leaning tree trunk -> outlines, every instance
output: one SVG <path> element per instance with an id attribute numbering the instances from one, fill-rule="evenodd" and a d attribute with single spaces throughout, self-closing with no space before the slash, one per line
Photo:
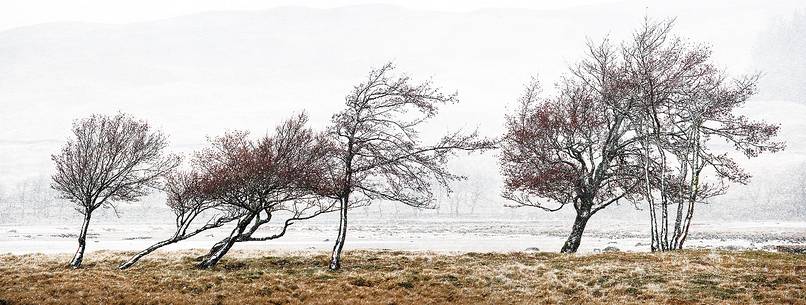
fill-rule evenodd
<path id="1" fill-rule="evenodd" d="M 256 215 L 252 214 L 247 216 L 238 223 L 231 233 L 231 235 L 215 245 L 211 251 L 198 266 L 199 268 L 204 269 L 210 268 L 217 264 L 232 247 L 237 241 L 240 236 L 242 235 L 246 228 L 252 221 Z"/>
<path id="2" fill-rule="evenodd" d="M 78 238 L 78 248 L 74 256 L 69 264 L 70 267 L 75 268 L 79 268 L 82 262 L 86 246 L 86 239 L 88 228 L 90 222 L 91 216 L 91 210 L 85 210 L 83 222 Z"/>
<path id="3" fill-rule="evenodd" d="M 226 237 L 218 242 L 212 246 L 210 250 L 204 255 L 200 256 L 195 259 L 198 261 L 203 261 L 207 260 L 211 257 L 223 247 L 227 244 L 230 238 L 231 237 Z"/>
<path id="4" fill-rule="evenodd" d="M 338 235 L 332 253 L 330 264 L 329 266 L 330 270 L 336 270 L 340 269 L 340 264 L 341 254 L 344 244 L 346 236 L 347 228 L 347 205 L 349 198 L 349 196 L 341 199 L 340 202 L 340 219 Z"/>
<path id="5" fill-rule="evenodd" d="M 143 257 L 158 249 L 162 247 L 173 243 L 177 241 L 176 237 L 170 239 L 164 240 L 153 245 L 143 250 L 135 255 L 125 262 L 121 263 L 118 267 L 121 271 L 122 270 L 129 268 Z"/>
<path id="6" fill-rule="evenodd" d="M 582 236 L 584 232 L 587 223 L 591 215 L 589 210 L 585 209 L 580 209 L 577 213 L 571 232 L 568 238 L 564 244 L 561 250 L 562 253 L 575 253 L 580 245 Z"/>

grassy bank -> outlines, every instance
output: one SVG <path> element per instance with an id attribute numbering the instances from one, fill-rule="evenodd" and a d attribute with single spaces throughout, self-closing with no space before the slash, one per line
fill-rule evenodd
<path id="1" fill-rule="evenodd" d="M 387 251 L 352 251 L 346 253 L 343 271 L 326 272 L 326 254 L 280 254 L 272 252 L 236 252 L 211 271 L 193 268 L 193 257 L 203 252 L 186 251 L 154 254 L 126 272 L 116 270 L 116 265 L 126 257 L 126 253 L 96 252 L 88 254 L 84 268 L 73 270 L 64 267 L 69 256 L 22 255 L 0 255 L 0 304 L 292 304 L 299 303 L 322 304 L 431 304 L 454 303 L 464 304 L 604 303 L 745 303 L 806 304 L 806 254 L 750 252 L 689 251 L 656 254 L 644 253 L 607 253 L 592 255 L 565 255 L 550 253 L 471 253 L 460 255 Z"/>

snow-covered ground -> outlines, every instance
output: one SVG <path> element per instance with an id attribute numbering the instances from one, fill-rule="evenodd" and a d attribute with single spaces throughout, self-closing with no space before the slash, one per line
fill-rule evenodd
<path id="1" fill-rule="evenodd" d="M 453 252 L 525 251 L 529 248 L 555 252 L 561 247 L 570 228 L 565 222 L 550 220 L 472 219 L 433 218 L 425 219 L 387 219 L 353 218 L 348 233 L 347 249 L 384 249 Z M 762 249 L 771 250 L 776 245 L 806 243 L 806 222 L 746 222 L 712 223 L 693 223 L 687 248 L 700 247 L 738 249 Z M 0 224 L 0 253 L 69 253 L 74 251 L 77 244 L 75 235 L 79 224 L 16 225 Z M 99 223 L 91 226 L 87 251 L 108 250 L 140 250 L 171 235 L 173 229 L 171 224 L 119 224 Z M 330 217 L 294 224 L 283 238 L 266 242 L 251 242 L 238 244 L 235 249 L 263 249 L 297 251 L 325 251 L 332 247 L 336 223 Z M 590 225 L 583 238 L 580 253 L 594 253 L 611 245 L 625 251 L 648 251 L 648 229 L 645 224 L 613 223 L 595 223 Z M 163 248 L 169 250 L 207 248 L 228 234 L 228 227 L 203 233 L 191 239 Z M 263 235 L 277 229 L 272 227 L 258 231 Z"/>

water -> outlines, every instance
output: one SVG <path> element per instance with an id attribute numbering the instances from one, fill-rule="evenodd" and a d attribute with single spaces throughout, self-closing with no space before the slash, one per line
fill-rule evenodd
<path id="1" fill-rule="evenodd" d="M 393 219 L 356 217 L 350 219 L 346 249 L 382 249 L 448 252 L 499 252 L 524 251 L 528 248 L 537 248 L 541 251 L 558 252 L 570 229 L 570 222 L 562 220 L 533 220 L 469 218 L 415 218 Z M 806 222 L 791 221 L 745 222 L 712 222 L 705 223 L 693 223 L 686 248 L 716 248 L 772 250 L 775 245 L 806 243 Z M 0 253 L 26 254 L 31 253 L 72 253 L 77 246 L 76 235 L 81 222 L 39 225 L 0 224 Z M 99 221 L 90 226 L 87 251 L 107 250 L 126 251 L 138 251 L 173 234 L 173 225 L 169 222 L 154 223 L 120 224 Z M 281 239 L 262 242 L 245 242 L 237 244 L 235 249 L 306 251 L 326 251 L 331 249 L 336 235 L 337 219 L 331 214 L 321 218 L 295 223 Z M 592 220 L 584 234 L 579 253 L 594 253 L 610 246 L 626 251 L 649 251 L 648 227 L 642 223 L 609 222 Z M 162 248 L 168 250 L 207 248 L 229 234 L 230 226 L 201 233 L 193 238 Z M 281 228 L 269 226 L 258 231 L 255 236 L 272 235 Z"/>

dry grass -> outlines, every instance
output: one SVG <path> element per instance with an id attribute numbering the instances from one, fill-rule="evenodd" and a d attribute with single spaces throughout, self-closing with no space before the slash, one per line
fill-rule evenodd
<path id="1" fill-rule="evenodd" d="M 88 255 L 84 269 L 73 270 L 63 267 L 70 257 L 40 255 L 0 256 L 0 304 L 301 304 L 457 304 L 614 303 L 655 303 L 678 304 L 701 303 L 737 303 L 806 304 L 806 255 L 785 253 L 689 251 L 657 254 L 641 253 L 608 253 L 593 255 L 566 255 L 543 253 L 471 253 L 460 255 L 388 251 L 352 251 L 346 253 L 343 271 L 326 272 L 326 254 L 280 254 L 272 252 L 237 252 L 213 270 L 198 270 L 193 267 L 193 257 L 201 252 L 186 251 L 150 256 L 125 273 L 114 268 L 125 257 L 125 253 L 95 252 Z"/>

